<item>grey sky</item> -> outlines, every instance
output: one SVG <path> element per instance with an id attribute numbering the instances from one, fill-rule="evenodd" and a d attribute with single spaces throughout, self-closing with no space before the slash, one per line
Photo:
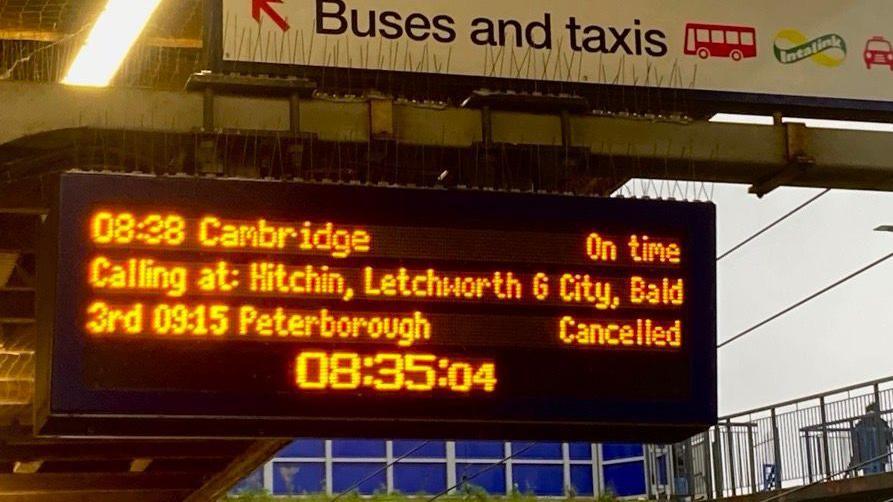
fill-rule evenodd
<path id="1" fill-rule="evenodd" d="M 893 259 L 720 350 L 719 357 L 720 414 L 726 414 L 893 374 Z M 872 231 L 879 224 L 893 224 L 893 194 L 834 190 L 787 221 L 721 261 L 718 268 L 719 340 L 724 340 L 762 320 L 785 307 L 886 254 L 893 251 L 893 234 Z M 761 200 L 747 193 L 744 186 L 716 185 L 713 199 L 718 207 L 718 249 L 722 252 L 819 191 L 803 189 L 780 189 Z"/>

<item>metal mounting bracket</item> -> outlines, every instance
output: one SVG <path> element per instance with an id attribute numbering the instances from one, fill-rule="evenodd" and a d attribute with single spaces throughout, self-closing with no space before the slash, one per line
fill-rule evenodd
<path id="1" fill-rule="evenodd" d="M 749 192 L 761 198 L 781 186 L 789 184 L 815 165 L 815 158 L 807 153 L 808 128 L 803 124 L 797 123 L 786 123 L 777 127 L 783 127 L 785 136 L 785 167 L 773 174 L 755 183 L 749 188 Z"/>

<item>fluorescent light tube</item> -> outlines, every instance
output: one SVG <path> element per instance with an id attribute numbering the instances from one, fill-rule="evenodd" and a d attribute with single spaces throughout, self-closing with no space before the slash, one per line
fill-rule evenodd
<path id="1" fill-rule="evenodd" d="M 66 76 L 63 80 L 63 84 L 98 87 L 104 87 L 108 85 L 122 64 L 125 58 L 162 0 L 108 0 L 106 7 L 99 16 L 84 45 L 76 57 Z"/>

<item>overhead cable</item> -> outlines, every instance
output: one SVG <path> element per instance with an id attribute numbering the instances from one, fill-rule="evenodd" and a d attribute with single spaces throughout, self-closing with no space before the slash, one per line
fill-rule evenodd
<path id="1" fill-rule="evenodd" d="M 365 482 L 373 478 L 382 472 L 386 471 L 390 467 L 413 454 L 429 444 L 430 444 L 431 440 L 427 440 L 413 448 L 404 454 L 394 459 L 382 467 L 374 471 L 339 493 L 331 499 L 331 502 L 335 502 L 344 495 L 349 493 L 361 486 Z"/>
<path id="2" fill-rule="evenodd" d="M 717 262 L 718 262 L 736 251 L 766 232 L 784 221 L 808 206 L 828 193 L 832 189 L 825 189 L 806 201 L 791 210 L 750 236 L 728 250 L 716 258 Z"/>
<path id="3" fill-rule="evenodd" d="M 518 451 L 513 453 L 494 463 L 486 466 L 486 467 L 468 476 L 463 476 L 463 479 L 454 485 L 448 487 L 430 498 L 425 501 L 427 502 L 432 502 L 445 495 L 451 491 L 459 487 L 478 476 L 494 468 L 504 464 L 509 460 L 517 456 L 522 454 L 538 444 L 534 442 Z"/>
<path id="4" fill-rule="evenodd" d="M 890 253 L 846 276 L 799 301 L 758 323 L 742 331 L 730 338 L 718 344 L 717 350 L 732 343 L 753 332 L 759 328 L 779 318 L 792 311 L 817 298 L 843 284 L 883 263 L 893 257 L 893 253 Z"/>

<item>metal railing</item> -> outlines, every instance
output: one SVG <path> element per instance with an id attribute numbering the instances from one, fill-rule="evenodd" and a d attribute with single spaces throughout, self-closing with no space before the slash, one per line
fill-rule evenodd
<path id="1" fill-rule="evenodd" d="M 684 500 L 711 500 L 724 497 L 764 492 L 821 481 L 837 473 L 845 472 L 848 477 L 869 475 L 890 470 L 889 458 L 852 468 L 866 459 L 888 452 L 893 437 L 890 433 L 893 422 L 893 377 L 889 377 L 720 418 L 719 423 L 706 432 L 674 446 L 676 493 Z"/>

